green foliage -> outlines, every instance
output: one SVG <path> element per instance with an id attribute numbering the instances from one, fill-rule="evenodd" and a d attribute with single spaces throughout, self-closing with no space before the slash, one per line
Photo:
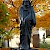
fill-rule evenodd
<path id="1" fill-rule="evenodd" d="M 0 35 L 6 32 L 5 31 L 3 28 L 0 28 Z"/>
<path id="2" fill-rule="evenodd" d="M 0 3 L 0 24 L 5 24 L 5 26 L 8 21 L 8 19 L 9 13 L 8 13 L 6 4 L 2 3 Z"/>
<path id="3" fill-rule="evenodd" d="M 3 3 L 0 2 L 0 27 L 1 25 L 0 30 L 0 37 L 1 37 L 0 41 L 3 41 L 5 39 L 3 38 L 10 35 L 10 32 L 6 31 L 5 28 L 6 27 L 2 28 L 2 26 L 8 26 L 8 21 L 9 23 L 8 17 L 9 19 L 9 13 L 7 9 L 7 5 Z"/>

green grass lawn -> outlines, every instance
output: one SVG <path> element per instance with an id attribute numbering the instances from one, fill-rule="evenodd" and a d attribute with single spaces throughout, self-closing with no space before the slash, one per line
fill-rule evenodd
<path id="1" fill-rule="evenodd" d="M 50 38 L 50 36 L 46 37 L 49 38 Z"/>
<path id="2" fill-rule="evenodd" d="M 50 43 L 40 43 L 40 48 L 46 48 L 50 49 Z"/>

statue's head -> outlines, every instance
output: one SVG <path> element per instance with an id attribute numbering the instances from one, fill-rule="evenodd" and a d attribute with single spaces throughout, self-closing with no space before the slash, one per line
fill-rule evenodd
<path id="1" fill-rule="evenodd" d="M 29 0 L 23 0 L 23 5 L 28 6 L 31 4 Z"/>

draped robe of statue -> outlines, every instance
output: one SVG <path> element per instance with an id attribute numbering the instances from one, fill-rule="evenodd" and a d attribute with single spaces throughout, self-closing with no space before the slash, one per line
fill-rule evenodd
<path id="1" fill-rule="evenodd" d="M 30 42 L 31 34 L 32 26 L 35 26 L 36 24 L 35 12 L 34 11 L 32 6 L 30 5 L 27 7 L 23 5 L 22 4 L 19 10 L 20 15 L 20 19 L 21 23 L 20 24 L 20 47 L 24 49 L 26 49 L 30 48 Z"/>

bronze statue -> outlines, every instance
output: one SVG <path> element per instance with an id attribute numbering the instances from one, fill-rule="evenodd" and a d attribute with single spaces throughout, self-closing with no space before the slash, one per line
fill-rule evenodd
<path id="1" fill-rule="evenodd" d="M 34 26 L 35 28 L 36 22 L 35 13 L 33 7 L 32 8 L 31 4 L 29 0 L 23 0 L 23 2 L 19 10 L 20 16 L 20 22 L 21 20 L 20 27 L 20 48 L 23 49 L 29 49 L 30 47 L 30 42 L 31 34 L 32 26 Z"/>

